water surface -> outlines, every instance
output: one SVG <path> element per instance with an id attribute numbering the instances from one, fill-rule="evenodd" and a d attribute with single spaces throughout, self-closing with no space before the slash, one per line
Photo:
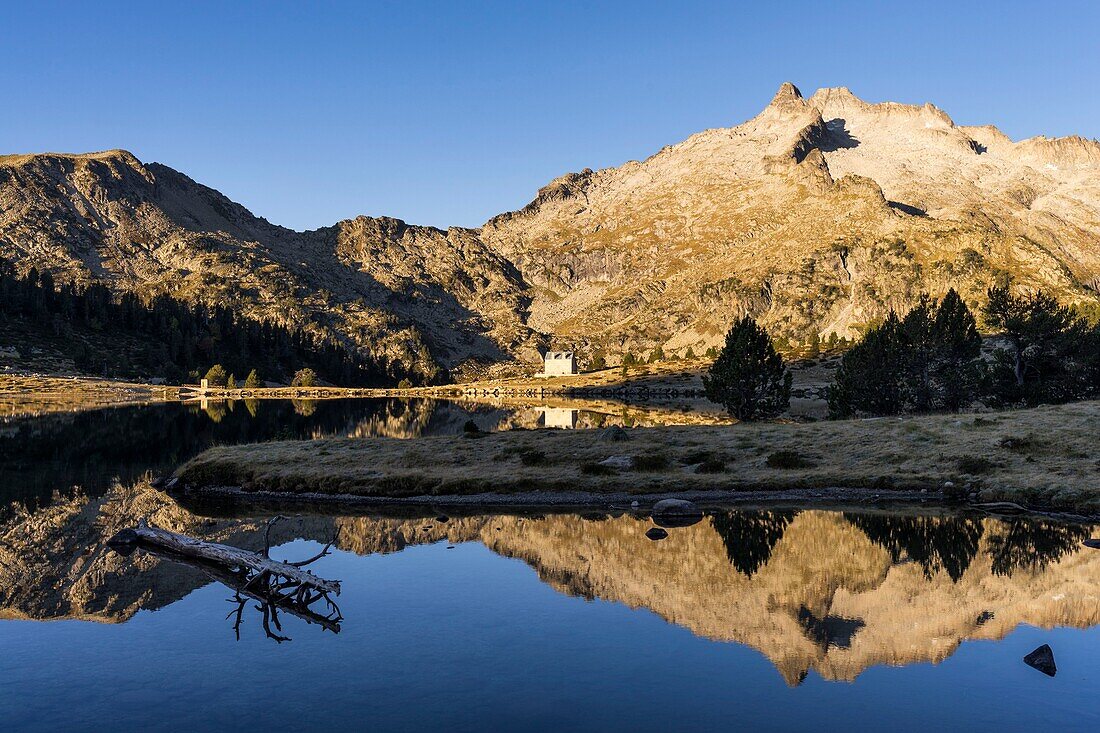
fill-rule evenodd
<path id="1" fill-rule="evenodd" d="M 766 730 L 1093 729 L 1100 721 L 1094 686 L 1100 672 L 1100 551 L 1083 546 L 1095 528 L 1032 518 L 996 518 L 932 510 L 907 514 L 786 509 L 717 511 L 655 543 L 644 536 L 653 523 L 644 515 L 611 508 L 582 515 L 429 517 L 297 516 L 274 525 L 274 558 L 306 559 L 334 539 L 333 553 L 308 567 L 322 577 L 342 581 L 335 622 L 322 625 L 282 612 L 279 629 L 201 568 L 142 551 L 124 557 L 106 547 L 107 538 L 142 519 L 189 535 L 260 551 L 265 517 L 212 518 L 193 514 L 141 479 L 216 442 L 341 434 L 417 435 L 460 430 L 464 420 L 525 426 L 531 414 L 503 407 L 465 408 L 424 403 L 318 403 L 309 408 L 270 404 L 272 419 L 257 419 L 240 403 L 214 421 L 207 412 L 172 406 L 9 424 L 3 467 L 13 505 L 0 520 L 0 719 L 18 731 L 181 730 L 607 730 L 736 729 Z M 1054 648 L 1058 675 L 1049 677 L 1021 662 L 1024 655 L 1044 642 Z"/>

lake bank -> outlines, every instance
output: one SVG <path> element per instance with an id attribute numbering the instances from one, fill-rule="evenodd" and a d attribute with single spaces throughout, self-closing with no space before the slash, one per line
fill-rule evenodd
<path id="1" fill-rule="evenodd" d="M 480 495 L 513 495 L 518 503 L 583 495 L 586 503 L 607 502 L 609 497 L 796 491 L 824 499 L 840 489 L 878 492 L 888 498 L 892 492 L 917 492 L 978 503 L 1007 501 L 1033 508 L 1094 514 L 1100 512 L 1100 466 L 1095 455 L 1093 431 L 1100 418 L 1100 401 L 993 413 L 801 423 L 768 423 L 591 431 L 515 430 L 507 432 L 433 436 L 414 441 L 381 438 L 275 442 L 219 447 L 204 452 L 177 470 L 178 485 L 194 495 L 252 495 L 258 503 L 281 497 L 348 497 L 348 501 L 367 499 L 410 499 L 439 502 L 440 498 Z"/>
<path id="2" fill-rule="evenodd" d="M 90 377 L 68 377 L 39 375 L 0 374 L 0 416 L 11 417 L 31 416 L 59 412 L 72 412 L 103 407 L 144 404 L 180 400 L 180 391 L 179 387 L 130 382 L 117 379 L 98 379 Z"/>

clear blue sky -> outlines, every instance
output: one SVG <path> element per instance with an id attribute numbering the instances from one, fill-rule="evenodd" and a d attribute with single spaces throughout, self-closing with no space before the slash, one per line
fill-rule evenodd
<path id="1" fill-rule="evenodd" d="M 820 86 L 846 85 L 867 101 L 935 102 L 961 124 L 996 123 L 1014 139 L 1038 134 L 1100 137 L 1100 2 L 722 2 L 376 2 L 55 2 L 0 0 L 0 67 L 5 105 L 0 110 L 0 152 L 86 151 L 120 147 L 181 170 L 275 222 L 300 229 L 322 226 L 359 214 L 397 216 L 413 223 L 475 226 L 497 213 L 522 206 L 550 179 L 567 171 L 616 165 L 646 156 L 703 128 L 735 125 L 759 112 L 782 81 L 791 80 L 807 95 Z"/>

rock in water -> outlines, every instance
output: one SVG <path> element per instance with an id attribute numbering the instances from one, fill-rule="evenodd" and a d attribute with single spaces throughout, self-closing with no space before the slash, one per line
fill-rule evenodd
<path id="1" fill-rule="evenodd" d="M 1025 656 L 1023 660 L 1026 664 L 1040 671 L 1049 676 L 1054 677 L 1057 671 L 1053 653 L 1049 645 L 1044 644 Z"/>
<path id="2" fill-rule="evenodd" d="M 686 527 L 701 521 L 703 514 L 702 510 L 692 502 L 679 499 L 666 499 L 657 502 L 650 511 L 654 522 L 663 527 Z"/>
<path id="3" fill-rule="evenodd" d="M 654 541 L 662 540 L 668 537 L 668 533 L 666 530 L 659 527 L 653 527 L 646 531 L 646 537 Z"/>
<path id="4" fill-rule="evenodd" d="M 1084 541 L 1084 546 L 1094 549 L 1100 549 L 1100 538 L 1091 538 Z"/>

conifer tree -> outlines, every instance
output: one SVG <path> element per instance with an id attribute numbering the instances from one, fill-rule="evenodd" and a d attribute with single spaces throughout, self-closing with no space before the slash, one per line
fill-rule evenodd
<path id="1" fill-rule="evenodd" d="M 704 379 L 705 392 L 708 399 L 724 406 L 733 417 L 743 421 L 776 416 L 789 407 L 792 376 L 785 367 L 782 357 L 777 353 L 767 332 L 748 316 L 743 316 L 727 333 L 724 347 Z"/>

